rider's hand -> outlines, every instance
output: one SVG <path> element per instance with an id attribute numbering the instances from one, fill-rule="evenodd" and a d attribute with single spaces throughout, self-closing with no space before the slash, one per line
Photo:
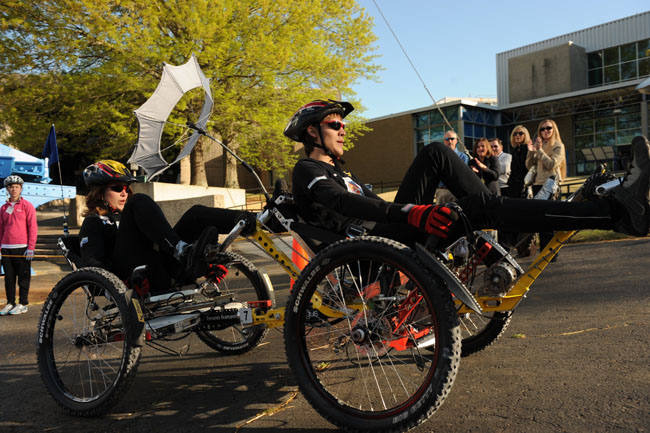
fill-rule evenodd
<path id="1" fill-rule="evenodd" d="M 215 265 L 213 264 L 209 264 L 209 269 L 207 274 L 207 278 L 214 279 L 217 284 L 221 283 L 228 273 L 228 269 L 224 265 L 220 264 Z"/>
<path id="2" fill-rule="evenodd" d="M 457 212 L 445 206 L 437 205 L 410 205 L 411 207 L 407 209 L 408 213 L 408 223 L 413 226 L 429 234 L 432 234 L 443 239 L 447 238 L 450 230 L 454 223 L 459 217 Z"/>
<path id="3" fill-rule="evenodd" d="M 27 261 L 31 261 L 33 259 L 34 255 L 34 250 L 27 249 L 24 254 L 25 258 Z"/>

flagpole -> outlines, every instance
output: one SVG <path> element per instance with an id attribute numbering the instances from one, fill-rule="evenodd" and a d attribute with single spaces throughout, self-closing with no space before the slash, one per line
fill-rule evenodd
<path id="1" fill-rule="evenodd" d="M 69 236 L 68 222 L 66 212 L 65 199 L 64 194 L 64 190 L 62 180 L 62 176 L 60 164 L 60 160 L 57 161 L 57 166 L 59 171 L 59 175 L 61 190 L 62 197 L 63 211 L 63 231 L 65 236 Z"/>
<path id="2" fill-rule="evenodd" d="M 68 223 L 67 216 L 65 208 L 65 197 L 62 179 L 62 173 L 60 165 L 60 160 L 58 156 L 58 151 L 56 142 L 56 138 L 55 127 L 52 123 L 45 146 L 43 150 L 43 156 L 46 157 L 46 164 L 50 167 L 50 162 L 53 160 L 52 156 L 56 158 L 57 165 L 59 172 L 59 177 L 61 189 L 61 193 L 63 208 L 63 231 L 65 236 L 69 236 Z"/>

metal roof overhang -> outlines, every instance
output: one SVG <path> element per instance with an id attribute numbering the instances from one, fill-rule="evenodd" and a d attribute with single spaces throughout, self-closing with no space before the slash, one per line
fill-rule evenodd
<path id="1" fill-rule="evenodd" d="M 594 88 L 560 94 L 542 98 L 514 103 L 499 107 L 502 114 L 502 125 L 538 120 L 563 116 L 602 109 L 613 108 L 641 101 L 641 96 L 636 87 L 644 79 L 638 79 L 630 81 Z"/>

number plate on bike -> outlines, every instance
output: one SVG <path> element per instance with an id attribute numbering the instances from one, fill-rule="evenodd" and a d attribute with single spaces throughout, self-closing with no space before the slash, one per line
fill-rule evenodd
<path id="1" fill-rule="evenodd" d="M 253 323 L 253 319 L 252 310 L 251 308 L 242 308 L 238 310 L 239 317 L 240 315 L 240 320 L 242 324 L 249 324 Z"/>

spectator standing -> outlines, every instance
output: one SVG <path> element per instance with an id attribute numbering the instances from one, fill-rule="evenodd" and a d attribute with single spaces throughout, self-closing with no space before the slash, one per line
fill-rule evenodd
<path id="1" fill-rule="evenodd" d="M 561 140 L 560 134 L 556 123 L 550 119 L 546 119 L 539 123 L 536 140 L 528 145 L 528 152 L 526 160 L 526 167 L 529 169 L 536 166 L 536 175 L 532 187 L 534 196 L 540 191 L 547 179 L 551 176 L 554 176 L 559 185 L 566 176 L 566 170 L 565 147 Z M 540 250 L 546 246 L 553 236 L 553 232 L 540 233 Z M 556 200 L 560 197 L 555 197 L 551 198 Z"/>
<path id="2" fill-rule="evenodd" d="M 3 182 L 9 196 L 8 200 L 0 209 L 0 244 L 2 257 L 1 261 L 5 274 L 5 288 L 7 299 L 7 305 L 0 311 L 0 315 L 14 315 L 26 313 L 28 309 L 28 297 L 31 275 L 30 263 L 33 258 L 37 236 L 37 223 L 35 210 L 33 205 L 22 197 L 23 179 L 16 175 L 9 175 Z M 16 304 L 16 279 L 18 280 L 19 292 L 19 303 Z"/>
<path id="3" fill-rule="evenodd" d="M 444 138 L 444 144 L 448 147 L 453 150 L 456 155 L 467 165 L 469 161 L 469 156 L 465 153 L 457 149 L 458 137 L 456 132 L 450 130 L 445 133 Z M 454 202 L 456 198 L 447 188 L 442 182 L 439 185 L 435 195 L 436 203 L 447 203 Z"/>
<path id="4" fill-rule="evenodd" d="M 473 158 L 468 164 L 470 167 L 483 182 L 491 193 L 499 196 L 498 177 L 498 164 L 497 159 L 493 156 L 491 148 L 487 139 L 484 137 L 475 142 L 473 150 Z"/>
<path id="5" fill-rule="evenodd" d="M 503 151 L 503 146 L 502 141 L 498 138 L 491 138 L 489 142 L 493 155 L 497 159 L 498 165 L 498 185 L 501 195 L 504 195 L 503 191 L 507 188 L 507 184 L 511 171 L 511 167 L 512 155 Z"/>
<path id="6" fill-rule="evenodd" d="M 532 144 L 529 131 L 522 125 L 518 125 L 513 130 L 510 136 L 511 153 L 510 175 L 507 182 L 507 188 L 501 191 L 502 195 L 513 198 L 525 198 L 524 191 L 524 179 L 528 170 L 526 167 L 526 159 L 528 152 L 528 144 Z"/>

